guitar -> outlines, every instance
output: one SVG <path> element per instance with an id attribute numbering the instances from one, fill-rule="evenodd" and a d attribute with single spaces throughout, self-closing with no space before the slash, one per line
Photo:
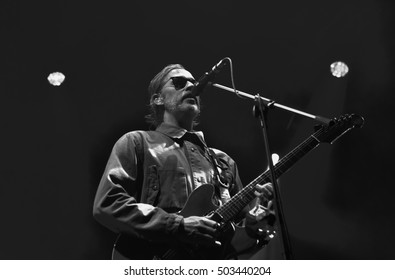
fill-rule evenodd
<path id="1" fill-rule="evenodd" d="M 270 181 L 270 170 L 267 170 L 256 178 L 236 194 L 229 201 L 218 207 L 212 203 L 215 191 L 215 187 L 210 184 L 204 184 L 192 192 L 184 207 L 179 213 L 182 217 L 197 216 L 205 216 L 210 218 L 221 224 L 219 239 L 222 245 L 217 248 L 200 246 L 180 245 L 182 244 L 174 245 L 155 243 L 134 237 L 120 234 L 115 242 L 112 254 L 112 259 L 229 259 L 237 257 L 237 255 L 250 249 L 257 246 L 257 240 L 251 237 L 244 227 L 238 227 L 231 221 L 256 197 L 254 193 L 256 184 L 263 184 Z M 315 132 L 280 160 L 277 163 L 274 167 L 275 177 L 278 178 L 287 171 L 300 159 L 315 148 L 321 143 L 333 143 L 340 137 L 350 129 L 363 126 L 364 120 L 361 116 L 353 114 L 342 116 L 338 119 L 334 119 L 327 125 L 322 125 L 316 128 Z"/>

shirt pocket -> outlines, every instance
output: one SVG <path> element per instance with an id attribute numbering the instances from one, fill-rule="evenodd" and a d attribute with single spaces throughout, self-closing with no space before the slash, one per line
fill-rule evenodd
<path id="1" fill-rule="evenodd" d="M 186 173 L 184 167 L 179 167 L 168 169 L 164 168 L 158 169 L 160 192 L 160 197 L 158 202 L 158 206 L 170 212 L 174 212 L 180 210 L 185 204 L 187 200 L 188 196 L 188 189 Z"/>

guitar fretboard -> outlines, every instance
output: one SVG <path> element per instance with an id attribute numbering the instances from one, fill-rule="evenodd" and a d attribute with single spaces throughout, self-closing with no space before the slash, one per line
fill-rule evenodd
<path id="1" fill-rule="evenodd" d="M 254 193 L 256 184 L 263 184 L 271 181 L 270 169 L 268 170 L 256 178 L 224 204 L 215 211 L 218 214 L 222 217 L 224 222 L 227 222 L 234 218 L 242 209 L 256 197 Z M 276 179 L 287 171 L 300 159 L 309 152 L 319 145 L 317 138 L 323 132 L 324 128 L 322 128 L 316 132 L 304 141 L 285 156 L 274 166 Z"/>

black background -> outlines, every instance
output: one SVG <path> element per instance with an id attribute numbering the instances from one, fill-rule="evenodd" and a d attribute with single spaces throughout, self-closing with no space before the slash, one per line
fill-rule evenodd
<path id="1" fill-rule="evenodd" d="M 126 131 L 149 128 L 144 119 L 148 105 L 147 87 L 151 78 L 167 64 L 180 62 L 197 78 L 224 57 L 232 58 L 237 89 L 252 94 L 259 93 L 284 105 L 331 118 L 347 113 L 361 114 L 366 120 L 364 128 L 352 130 L 332 145 L 323 144 L 304 158 L 280 179 L 284 210 L 295 259 L 395 259 L 393 188 L 390 175 L 394 172 L 392 142 L 394 90 L 394 4 L 390 1 L 347 0 L 321 1 L 179 1 L 20 1 L 2 0 L 0 4 L 1 179 L 0 194 L 0 259 L 109 259 L 115 236 L 93 220 L 91 212 L 94 194 L 114 142 Z M 209 145 L 225 151 L 236 160 L 244 185 L 258 176 L 267 166 L 261 131 L 257 121 L 251 114 L 252 102 L 215 88 L 208 88 L 203 97 L 203 111 L 198 129 L 203 130 Z M 313 132 L 314 121 L 276 108 L 269 113 L 269 133 L 272 152 L 284 155 Z M 345 78 L 334 78 L 328 67 L 335 61 L 344 61 L 351 69 Z M 55 70 L 64 73 L 67 80 L 59 87 L 50 86 L 46 77 Z M 230 86 L 230 72 L 228 67 L 219 74 L 216 82 Z"/>

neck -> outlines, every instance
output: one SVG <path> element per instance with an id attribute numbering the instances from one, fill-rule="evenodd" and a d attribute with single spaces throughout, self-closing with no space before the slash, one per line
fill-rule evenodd
<path id="1" fill-rule="evenodd" d="M 189 117 L 189 118 L 186 116 L 180 116 L 178 117 L 172 114 L 166 114 L 166 112 L 165 111 L 163 122 L 168 124 L 182 128 L 188 130 L 186 131 L 191 131 L 193 128 L 193 122 L 194 118 Z"/>

